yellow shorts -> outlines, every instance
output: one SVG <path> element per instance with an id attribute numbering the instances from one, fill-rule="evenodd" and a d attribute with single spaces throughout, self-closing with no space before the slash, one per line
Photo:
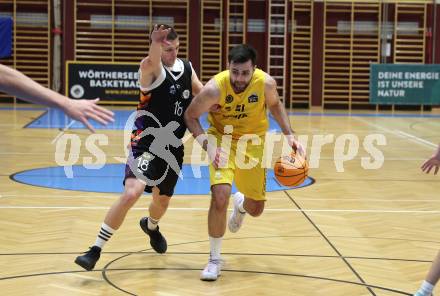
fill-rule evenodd
<path id="1" fill-rule="evenodd" d="M 222 142 L 222 147 L 227 151 L 229 150 L 229 155 L 228 162 L 225 167 L 215 169 L 211 163 L 209 167 L 210 175 L 210 182 L 211 186 L 218 184 L 232 184 L 235 179 L 236 188 L 247 197 L 256 200 L 266 200 L 265 196 L 266 190 L 266 169 L 261 165 L 264 149 L 264 137 L 254 137 L 253 139 L 231 140 L 230 149 L 225 145 L 225 141 L 221 141 L 221 135 L 213 134 L 217 140 L 217 144 L 219 147 Z"/>

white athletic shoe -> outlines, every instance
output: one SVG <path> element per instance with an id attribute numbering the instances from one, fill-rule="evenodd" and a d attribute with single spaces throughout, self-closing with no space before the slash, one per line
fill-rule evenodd
<path id="1" fill-rule="evenodd" d="M 425 296 L 426 294 L 422 292 L 420 290 L 418 291 L 413 295 L 416 296 Z M 435 296 L 433 294 L 429 294 L 429 296 Z"/>
<path id="2" fill-rule="evenodd" d="M 204 281 L 215 281 L 221 274 L 222 259 L 209 259 L 208 263 L 202 272 L 201 271 L 200 279 Z"/>
<path id="3" fill-rule="evenodd" d="M 245 213 L 241 213 L 239 210 L 239 204 L 241 204 L 242 203 L 244 199 L 244 195 L 240 192 L 236 192 L 233 196 L 233 200 L 234 206 L 233 210 L 229 218 L 228 222 L 228 226 L 229 230 L 233 233 L 237 232 L 240 228 L 242 224 L 243 220 L 245 216 Z"/>

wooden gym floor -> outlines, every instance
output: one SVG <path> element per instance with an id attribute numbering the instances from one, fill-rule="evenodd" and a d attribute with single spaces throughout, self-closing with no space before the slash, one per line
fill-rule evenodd
<path id="1" fill-rule="evenodd" d="M 246 217 L 243 227 L 237 234 L 226 233 L 223 244 L 224 267 L 222 275 L 217 282 L 201 282 L 198 275 L 207 261 L 209 249 L 207 226 L 208 195 L 175 195 L 160 225 L 169 245 L 168 252 L 162 256 L 153 252 L 137 223 L 146 212 L 150 197 L 144 195 L 129 213 L 123 225 L 107 245 L 94 271 L 86 272 L 73 262 L 76 256 L 86 250 L 93 242 L 107 209 L 120 194 L 114 193 L 101 193 L 45 188 L 19 183 L 11 179 L 11 174 L 32 169 L 55 166 L 55 145 L 51 143 L 61 130 L 52 128 L 34 129 L 24 127 L 44 112 L 44 108 L 31 109 L 28 105 L 15 109 L 3 104 L 0 109 L 0 294 L 5 295 L 248 295 L 410 295 L 418 288 L 440 246 L 440 200 L 438 195 L 440 176 L 422 174 L 419 168 L 424 159 L 430 156 L 440 141 L 440 117 L 433 113 L 385 113 L 379 116 L 365 112 L 353 113 L 317 112 L 306 114 L 301 110 L 290 117 L 297 134 L 308 136 L 308 153 L 317 146 L 312 140 L 318 135 L 334 135 L 333 142 L 322 147 L 318 165 L 315 159 L 310 175 L 316 182 L 310 186 L 292 190 L 269 192 L 265 211 L 260 218 Z M 387 145 L 375 146 L 383 153 L 384 161 L 380 168 L 367 170 L 362 167 L 362 159 L 369 156 L 363 145 L 365 138 L 373 134 L 383 135 Z M 337 172 L 338 153 L 344 152 L 344 134 L 351 134 L 359 140 L 359 150 L 353 159 L 343 163 L 344 172 Z M 98 130 L 108 136 L 110 145 L 102 148 L 107 155 L 123 157 L 123 130 Z M 84 140 L 90 135 L 85 129 L 68 130 Z M 81 156 L 91 156 L 85 149 L 81 148 Z"/>

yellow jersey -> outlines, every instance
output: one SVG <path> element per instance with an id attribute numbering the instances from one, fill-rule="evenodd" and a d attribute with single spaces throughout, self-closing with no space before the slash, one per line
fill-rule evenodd
<path id="1" fill-rule="evenodd" d="M 219 104 L 221 108 L 218 112 L 209 112 L 208 119 L 210 126 L 209 131 L 219 134 L 224 134 L 224 126 L 229 125 L 233 126 L 232 136 L 235 140 L 246 134 L 253 134 L 261 136 L 265 134 L 269 125 L 267 116 L 264 91 L 265 89 L 265 72 L 256 68 L 250 82 L 246 89 L 241 94 L 236 94 L 233 89 L 230 82 L 230 74 L 229 70 L 223 71 L 213 77 L 220 91 L 220 99 Z"/>

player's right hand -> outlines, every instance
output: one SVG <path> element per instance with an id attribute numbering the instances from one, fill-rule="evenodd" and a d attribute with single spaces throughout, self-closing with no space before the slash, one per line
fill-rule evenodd
<path id="1" fill-rule="evenodd" d="M 435 176 L 438 173 L 440 164 L 440 161 L 439 156 L 438 158 L 436 154 L 429 159 L 424 162 L 421 167 L 422 171 L 427 173 L 428 175 L 432 169 L 433 168 L 435 168 L 434 173 Z"/>
<path id="2" fill-rule="evenodd" d="M 170 29 L 165 29 L 163 25 L 162 24 L 159 28 L 157 24 L 156 25 L 155 23 L 154 28 L 151 34 L 151 40 L 152 42 L 163 43 L 167 45 L 171 44 L 166 38 L 170 31 Z"/>
<path id="3" fill-rule="evenodd" d="M 300 142 L 296 139 L 294 135 L 286 135 L 287 140 L 289 145 L 295 152 L 297 154 L 304 158 L 306 158 L 306 152 L 304 148 Z"/>
<path id="4" fill-rule="evenodd" d="M 225 168 L 227 164 L 228 157 L 226 151 L 220 147 L 213 146 L 208 144 L 207 149 L 208 156 L 213 165 L 215 169 L 221 168 Z"/>

